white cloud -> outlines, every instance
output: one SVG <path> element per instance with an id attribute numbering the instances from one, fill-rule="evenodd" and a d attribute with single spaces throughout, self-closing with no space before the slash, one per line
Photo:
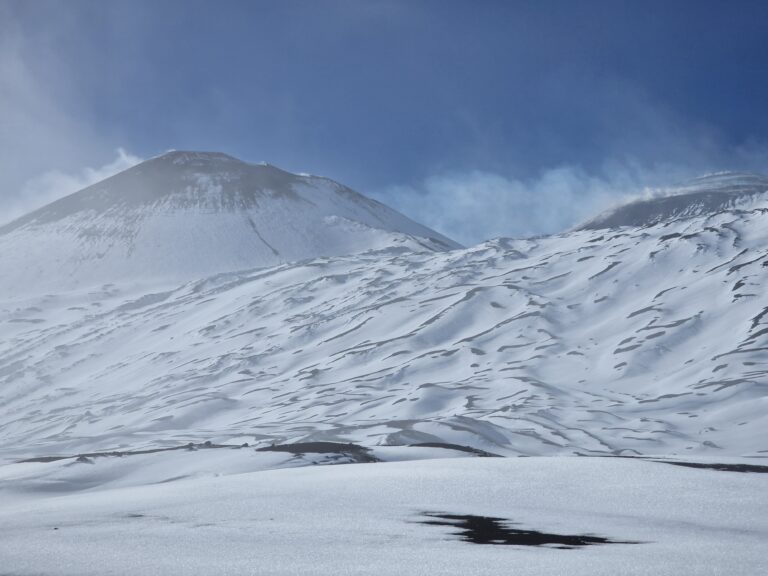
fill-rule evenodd
<path id="1" fill-rule="evenodd" d="M 653 187 L 677 183 L 691 176 L 686 170 L 665 167 L 649 170 L 632 163 L 621 165 L 606 165 L 599 174 L 590 174 L 580 168 L 567 166 L 556 167 L 543 172 L 536 178 L 525 180 L 511 178 L 490 172 L 474 171 L 463 173 L 448 173 L 429 177 L 417 186 L 393 186 L 376 194 L 377 198 L 406 214 L 410 217 L 466 245 L 470 245 L 495 237 L 524 237 L 561 232 L 615 205 L 652 194 Z"/>
<path id="2" fill-rule="evenodd" d="M 87 167 L 75 173 L 67 173 L 60 171 L 49 171 L 31 179 L 22 187 L 21 193 L 11 198 L 7 205 L 0 214 L 0 225 L 57 199 L 75 192 L 138 164 L 142 159 L 127 152 L 120 147 L 116 152 L 116 159 L 98 168 Z"/>
<path id="3" fill-rule="evenodd" d="M 54 37 L 65 37 L 54 18 L 47 19 L 44 27 L 39 28 L 24 23 L 20 14 L 26 6 L 19 4 L 11 4 L 0 2 L 0 224 L 56 197 L 72 191 L 73 187 L 88 181 L 88 171 L 77 172 L 78 167 L 92 163 L 106 163 L 116 145 L 87 122 L 85 99 L 78 94 L 79 84 L 73 80 L 73 63 L 64 61 L 49 40 Z"/>

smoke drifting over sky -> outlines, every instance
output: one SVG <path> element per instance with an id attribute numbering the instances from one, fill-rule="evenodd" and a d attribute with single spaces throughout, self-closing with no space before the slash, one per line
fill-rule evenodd
<path id="1" fill-rule="evenodd" d="M 265 160 L 289 170 L 324 174 L 404 211 L 409 215 L 467 244 L 498 235 L 515 236 L 555 232 L 647 186 L 667 185 L 704 172 L 726 169 L 768 171 L 768 115 L 756 114 L 768 99 L 768 78 L 763 72 L 768 4 L 746 0 L 737 5 L 719 1 L 641 2 L 598 0 L 583 2 L 434 1 L 214 2 L 195 1 L 69 2 L 0 0 L 0 223 L 58 195 L 102 171 L 84 172 L 83 166 L 103 166 L 105 173 L 169 149 L 220 150 L 249 161 Z M 117 148 L 129 151 L 114 159 Z"/>
<path id="2" fill-rule="evenodd" d="M 447 172 L 429 177 L 417 184 L 391 186 L 375 194 L 376 198 L 408 215 L 417 215 L 420 222 L 466 245 L 497 237 L 525 237 L 562 232 L 589 219 L 602 211 L 623 203 L 647 197 L 668 194 L 668 189 L 695 176 L 718 171 L 695 165 L 644 165 L 626 159 L 622 162 L 607 163 L 602 168 L 589 172 L 576 166 L 560 166 L 545 170 L 532 178 L 518 179 L 491 172 Z M 768 166 L 768 155 L 764 150 L 742 151 L 743 158 L 733 158 L 731 165 L 741 162 L 741 166 Z"/>
<path id="3" fill-rule="evenodd" d="M 556 168 L 545 172 L 540 178 L 528 181 L 513 180 L 497 174 L 482 172 L 473 172 L 430 177 L 417 187 L 393 187 L 379 197 L 406 214 L 420 214 L 424 224 L 439 231 L 451 231 L 455 240 L 468 246 L 484 239 L 510 235 L 512 230 L 517 237 L 559 232 L 617 201 L 617 190 L 633 189 L 640 183 L 627 181 L 622 178 L 605 179 L 595 178 L 573 168 Z"/>
<path id="4" fill-rule="evenodd" d="M 129 168 L 139 163 L 142 159 L 128 153 L 122 149 L 118 149 L 114 160 L 100 167 L 95 168 L 87 167 L 75 173 L 68 173 L 56 170 L 49 171 L 31 179 L 24 184 L 20 193 L 10 198 L 8 205 L 4 206 L 3 215 L 6 221 L 20 216 L 66 195 L 71 194 Z"/>

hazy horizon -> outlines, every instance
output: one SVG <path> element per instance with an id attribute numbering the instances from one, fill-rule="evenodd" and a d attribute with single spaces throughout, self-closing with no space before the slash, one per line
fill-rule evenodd
<path id="1" fill-rule="evenodd" d="M 578 3 L 388 1 L 268 2 L 139 1 L 126 3 L 74 0 L 67 2 L 1 0 L 0 11 L 0 221 L 6 221 L 104 176 L 172 148 L 222 151 L 248 161 L 266 161 L 286 169 L 331 177 L 467 244 L 497 236 L 527 236 L 560 231 L 631 194 L 719 170 L 768 171 L 768 119 L 755 114 L 768 95 L 768 79 L 761 73 L 767 5 L 747 0 L 735 7 L 723 2 L 632 3 L 600 0 Z"/>

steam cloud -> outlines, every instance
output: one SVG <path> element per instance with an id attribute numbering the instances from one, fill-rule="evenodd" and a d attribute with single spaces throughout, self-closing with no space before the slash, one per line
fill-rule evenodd
<path id="1" fill-rule="evenodd" d="M 430 177 L 416 185 L 393 186 L 374 194 L 377 198 L 409 216 L 465 245 L 471 245 L 495 237 L 525 237 L 562 232 L 605 210 L 630 201 L 664 195 L 667 188 L 703 174 L 704 170 L 697 167 L 667 166 L 648 168 L 636 163 L 606 165 L 599 173 L 590 173 L 580 167 L 562 166 L 543 171 L 539 176 L 531 179 L 517 179 L 490 172 L 476 171 L 442 174 Z M 755 151 L 753 164 L 766 154 Z"/>
<path id="2" fill-rule="evenodd" d="M 60 171 L 50 171 L 31 179 L 24 185 L 20 194 L 11 197 L 6 208 L 0 214 L 0 225 L 57 199 L 82 189 L 139 163 L 142 159 L 119 148 L 116 152 L 116 158 L 107 164 L 96 168 L 87 167 L 76 173 L 67 173 Z"/>

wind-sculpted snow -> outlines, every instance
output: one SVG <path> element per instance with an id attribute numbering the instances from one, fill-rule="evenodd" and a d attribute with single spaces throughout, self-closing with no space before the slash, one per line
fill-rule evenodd
<path id="1" fill-rule="evenodd" d="M 41 297 L 20 297 L 0 303 L 0 450 L 6 455 L 25 456 L 179 445 L 210 440 L 216 443 L 354 442 L 366 446 L 444 442 L 506 455 L 563 454 L 656 454 L 757 455 L 767 453 L 768 331 L 768 208 L 733 210 L 649 227 L 575 232 L 541 239 L 492 241 L 470 249 L 439 253 L 419 253 L 397 248 L 215 276 L 168 291 L 138 291 L 116 285 Z"/>
<path id="2" fill-rule="evenodd" d="M 77 288 L 87 288 L 109 282 L 160 281 L 173 285 L 214 274 L 318 257 L 348 254 L 398 245 L 419 251 L 442 251 L 459 245 L 393 210 L 327 178 L 292 174 L 269 165 L 251 165 L 220 153 L 172 152 L 145 162 L 0 227 L 0 295 L 56 293 Z"/>

